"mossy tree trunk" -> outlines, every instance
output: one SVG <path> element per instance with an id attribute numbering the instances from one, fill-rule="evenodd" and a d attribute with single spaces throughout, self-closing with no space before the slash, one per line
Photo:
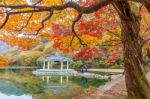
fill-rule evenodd
<path id="1" fill-rule="evenodd" d="M 142 63 L 142 52 L 141 50 L 142 40 L 139 35 L 140 29 L 140 20 L 141 20 L 139 16 L 136 16 L 131 10 L 127 0 L 126 2 L 125 0 L 120 2 L 116 2 L 115 1 L 114 6 L 118 13 L 120 17 L 121 21 L 122 34 L 122 38 L 124 54 L 124 59 L 125 77 L 126 85 L 128 94 L 128 98 L 131 99 L 150 99 L 150 87 L 145 75 L 144 67 Z"/>

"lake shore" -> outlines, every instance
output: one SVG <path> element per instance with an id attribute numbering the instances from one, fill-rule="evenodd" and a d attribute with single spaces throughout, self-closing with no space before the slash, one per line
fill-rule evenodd
<path id="1" fill-rule="evenodd" d="M 103 86 L 101 86 L 95 89 L 93 88 L 92 90 L 92 88 L 87 91 L 86 94 L 82 94 L 77 97 L 73 98 L 74 99 L 124 99 L 126 96 L 126 89 L 125 85 L 124 76 L 123 76 L 121 77 L 120 77 L 111 81 L 107 83 Z"/>
<path id="2" fill-rule="evenodd" d="M 95 92 L 88 96 L 83 99 L 124 99 L 126 96 L 126 89 L 125 85 L 124 76 L 120 78 L 119 78 L 116 80 L 106 83 L 106 85 L 102 86 L 99 87 Z"/>
<path id="3" fill-rule="evenodd" d="M 90 90 L 92 91 L 87 93 L 90 93 L 85 96 L 79 97 L 77 98 L 79 99 L 126 99 L 127 95 L 126 85 L 125 84 L 125 79 L 123 75 L 122 77 L 107 83 L 103 86 L 101 86 L 94 90 Z M 150 73 L 147 74 L 147 78 L 150 82 Z"/>

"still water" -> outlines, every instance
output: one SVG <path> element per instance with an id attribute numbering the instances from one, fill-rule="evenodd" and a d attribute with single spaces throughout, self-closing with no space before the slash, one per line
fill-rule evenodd
<path id="1" fill-rule="evenodd" d="M 70 99 L 81 94 L 82 93 L 86 92 L 87 89 L 91 87 L 97 87 L 101 85 L 103 85 L 108 81 L 92 78 L 77 77 L 69 76 L 36 76 L 32 74 L 32 71 L 22 70 L 1 70 L 0 73 L 0 99 Z"/>

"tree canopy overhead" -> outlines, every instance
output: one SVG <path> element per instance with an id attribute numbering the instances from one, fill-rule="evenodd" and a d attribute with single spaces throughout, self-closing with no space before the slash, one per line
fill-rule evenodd
<path id="1" fill-rule="evenodd" d="M 150 0 L 76 0 L 37 0 L 1 0 L 0 3 L 1 19 L 1 23 L 0 27 L 1 31 L 5 36 L 10 35 L 15 35 L 19 33 L 25 35 L 29 35 L 33 37 L 42 32 L 49 31 L 48 27 L 54 27 L 55 33 L 60 35 L 59 30 L 62 32 L 67 34 L 67 36 L 70 34 L 65 31 L 71 31 L 73 34 L 71 41 L 72 43 L 76 37 L 82 45 L 87 46 L 86 42 L 82 39 L 86 39 L 90 35 L 94 36 L 94 35 L 98 36 L 96 32 L 98 33 L 108 31 L 114 27 L 106 25 L 107 29 L 102 29 L 98 26 L 102 21 L 94 20 L 90 21 L 92 16 L 82 19 L 86 14 L 96 13 L 94 18 L 101 19 L 100 15 L 105 12 L 101 11 L 98 14 L 97 11 L 109 5 L 111 10 L 112 8 L 116 12 L 116 16 L 118 16 L 119 22 L 118 24 L 121 29 L 121 33 L 120 40 L 123 46 L 124 63 L 125 71 L 125 75 L 126 83 L 128 94 L 129 99 L 150 99 L 150 87 L 147 80 L 146 80 L 144 68 L 145 68 L 145 64 L 149 62 L 143 59 L 143 51 L 142 53 L 143 46 L 150 38 L 143 39 L 140 33 L 144 27 L 142 27 L 141 16 L 144 13 L 140 13 L 140 10 L 144 7 L 150 13 Z M 70 29 L 62 24 L 59 28 L 55 29 L 56 24 L 49 24 L 54 22 L 50 21 L 52 20 L 58 21 L 66 22 L 66 24 L 71 24 Z M 78 35 L 83 34 L 87 32 L 88 36 L 82 38 Z M 133 11 L 133 7 L 136 2 L 138 11 Z M 95 27 L 86 28 L 86 27 L 91 24 Z M 57 19 L 57 16 L 61 17 L 65 20 Z M 104 23 L 108 23 L 108 20 L 104 22 L 105 18 L 102 19 Z M 66 14 L 70 13 L 68 18 Z M 62 38 L 58 40 L 61 43 Z M 82 23 L 77 24 L 80 20 Z M 96 25 L 99 28 L 95 29 Z M 79 26 L 76 28 L 76 24 Z M 119 27 L 116 25 L 111 25 L 114 26 Z M 61 30 L 60 27 L 64 27 Z M 147 28 L 146 31 L 150 31 Z M 58 36 L 57 34 L 52 36 Z M 60 14 L 63 10 L 64 12 Z"/>

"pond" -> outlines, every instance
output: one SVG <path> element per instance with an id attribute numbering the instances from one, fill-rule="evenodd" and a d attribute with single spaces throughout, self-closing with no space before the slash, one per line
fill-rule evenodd
<path id="1" fill-rule="evenodd" d="M 92 78 L 77 77 L 69 76 L 36 76 L 32 74 L 32 71 L 22 70 L 0 70 L 0 99 L 70 99 L 81 94 L 82 93 L 86 92 L 87 89 L 91 87 L 95 87 L 95 88 L 101 85 L 103 85 L 108 81 Z"/>

